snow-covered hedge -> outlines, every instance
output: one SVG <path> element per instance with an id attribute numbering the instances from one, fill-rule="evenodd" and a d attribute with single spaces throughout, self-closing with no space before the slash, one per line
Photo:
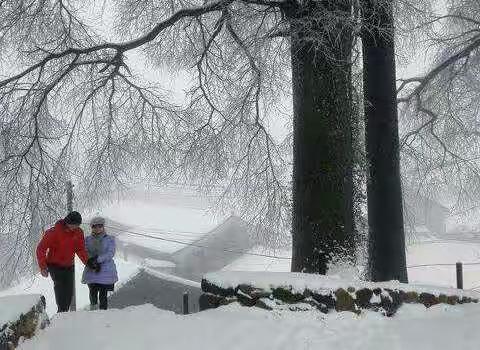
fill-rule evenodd
<path id="1" fill-rule="evenodd" d="M 454 289 L 405 284 L 397 282 L 389 282 L 377 283 L 356 281 L 354 282 L 331 278 L 325 276 L 299 273 L 241 272 L 219 272 L 206 275 L 202 281 L 203 294 L 200 300 L 201 309 L 213 308 L 234 302 L 238 302 L 246 306 L 255 306 L 269 310 L 287 307 L 292 310 L 299 310 L 316 309 L 327 314 L 332 310 L 360 313 L 362 309 L 378 311 L 388 316 L 393 316 L 400 306 L 405 303 L 422 304 L 427 307 L 442 303 L 453 305 L 478 302 L 480 294 Z"/>
<path id="2" fill-rule="evenodd" d="M 21 339 L 33 337 L 38 329 L 43 329 L 49 322 L 45 309 L 46 307 L 45 298 L 40 295 L 13 295 L 9 296 L 0 297 L 0 350 L 7 350 L 14 349 L 18 344 Z"/>

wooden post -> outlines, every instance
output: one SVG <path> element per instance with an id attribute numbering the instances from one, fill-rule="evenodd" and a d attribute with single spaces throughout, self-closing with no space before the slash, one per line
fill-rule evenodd
<path id="1" fill-rule="evenodd" d="M 456 265 L 456 272 L 457 288 L 459 289 L 463 289 L 463 266 L 461 262 L 457 262 Z"/>
<path id="2" fill-rule="evenodd" d="M 183 297 L 183 314 L 185 315 L 189 314 L 189 313 L 188 296 L 189 298 L 188 292 L 184 292 Z"/>
<path id="3" fill-rule="evenodd" d="M 67 205 L 67 214 L 73 211 L 73 186 L 74 188 L 72 181 L 68 181 L 66 185 Z M 72 298 L 70 306 L 70 311 L 76 311 L 76 303 L 75 272 L 75 261 L 74 259 L 73 266 L 73 279 Z"/>

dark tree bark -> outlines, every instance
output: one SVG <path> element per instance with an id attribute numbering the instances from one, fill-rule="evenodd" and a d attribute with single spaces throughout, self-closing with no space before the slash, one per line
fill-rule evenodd
<path id="1" fill-rule="evenodd" d="M 393 13 L 393 2 L 389 0 L 362 0 L 362 7 L 364 20 L 363 47 L 365 108 L 367 157 L 369 164 L 369 173 L 367 189 L 368 195 L 369 249 L 369 268 L 370 278 L 374 281 L 397 280 L 407 282 L 404 235 L 401 181 L 400 174 L 398 126 L 398 118 L 396 98 L 396 82 Z"/>
<path id="2" fill-rule="evenodd" d="M 351 14 L 349 1 L 330 0 L 318 1 L 311 0 L 301 5 L 292 1 L 292 7 L 284 11 L 291 24 L 291 46 L 294 120 L 293 220 L 292 234 L 293 242 L 292 271 L 326 274 L 328 262 L 338 256 L 354 260 L 353 188 L 352 175 L 352 140 L 351 119 L 353 109 L 351 91 L 351 70 L 352 34 L 340 21 L 337 26 L 327 28 L 322 21 L 311 20 L 320 6 L 329 11 L 337 11 L 346 17 Z"/>

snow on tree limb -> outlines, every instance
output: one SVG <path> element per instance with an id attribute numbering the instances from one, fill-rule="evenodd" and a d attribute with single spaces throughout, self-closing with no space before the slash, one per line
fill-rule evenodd
<path id="1" fill-rule="evenodd" d="M 282 87 L 281 80 L 287 81 L 280 63 L 287 46 L 283 39 L 271 38 L 270 33 L 278 31 L 278 8 L 284 2 L 218 0 L 195 6 L 186 6 L 156 19 L 156 23 L 132 38 L 117 42 L 103 42 L 93 29 L 84 23 L 73 1 L 32 2 L 31 7 L 23 8 L 13 1 L 0 9 L 0 18 L 6 19 L 2 34 L 4 46 L 16 55 L 19 71 L 5 73 L 0 80 L 0 192 L 5 194 L 0 203 L 1 235 L 11 249 L 0 263 L 7 267 L 1 280 L 12 274 L 12 270 L 29 268 L 31 250 L 42 230 L 64 213 L 64 182 L 72 178 L 81 192 L 77 204 L 97 203 L 116 188 L 129 183 L 138 175 L 164 184 L 171 180 L 189 181 L 195 179 L 202 191 L 210 191 L 218 184 L 224 186 L 219 205 L 227 207 L 233 205 L 255 225 L 262 224 L 262 233 L 289 223 L 284 210 L 289 205 L 287 179 L 283 174 L 289 170 L 281 147 L 264 124 L 264 112 L 270 107 L 272 99 Z M 163 45 L 184 45 L 186 55 L 178 57 L 184 68 L 196 67 L 197 81 L 188 93 L 190 103 L 186 106 L 176 106 L 161 88 L 136 74 L 128 66 L 128 54 L 141 48 L 149 55 L 153 52 L 168 58 L 169 50 L 156 49 Z M 41 35 L 35 37 L 25 26 L 42 30 L 42 21 L 52 21 L 52 26 Z M 271 85 L 272 75 L 276 76 L 277 86 Z M 252 7 L 259 11 L 247 16 Z M 230 10 L 234 18 L 226 18 Z M 239 200 L 232 204 L 232 196 Z M 241 26 L 248 21 L 252 26 Z"/>

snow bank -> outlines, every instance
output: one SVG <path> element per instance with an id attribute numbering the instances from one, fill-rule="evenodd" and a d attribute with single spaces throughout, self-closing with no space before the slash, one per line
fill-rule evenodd
<path id="1" fill-rule="evenodd" d="M 32 308 L 40 302 L 41 296 L 34 294 L 32 295 L 15 295 L 0 297 L 0 329 L 7 323 L 13 322 L 19 319 L 20 315 L 28 313 Z"/>
<path id="2" fill-rule="evenodd" d="M 369 311 L 359 316 L 351 313 L 334 313 L 330 314 L 285 312 L 275 313 L 253 308 L 241 308 L 235 305 L 185 316 L 178 315 L 157 309 L 149 304 L 120 310 L 69 313 L 56 315 L 53 319 L 51 326 L 42 331 L 34 338 L 22 344 L 18 350 L 83 350 L 87 349 L 128 350 L 174 349 L 179 350 L 206 349 L 213 350 L 238 349 L 276 350 L 285 349 L 365 350 L 404 349 L 445 350 L 457 349 L 468 350 L 477 350 L 480 339 L 478 328 L 480 321 L 480 305 L 459 306 L 437 305 L 425 311 L 415 305 L 408 305 L 401 309 L 395 317 L 387 319 Z"/>
<path id="3" fill-rule="evenodd" d="M 0 349 L 7 349 L 14 348 L 22 339 L 32 337 L 39 329 L 43 329 L 48 322 L 48 318 L 45 312 L 45 299 L 40 295 L 15 295 L 0 297 Z"/>

